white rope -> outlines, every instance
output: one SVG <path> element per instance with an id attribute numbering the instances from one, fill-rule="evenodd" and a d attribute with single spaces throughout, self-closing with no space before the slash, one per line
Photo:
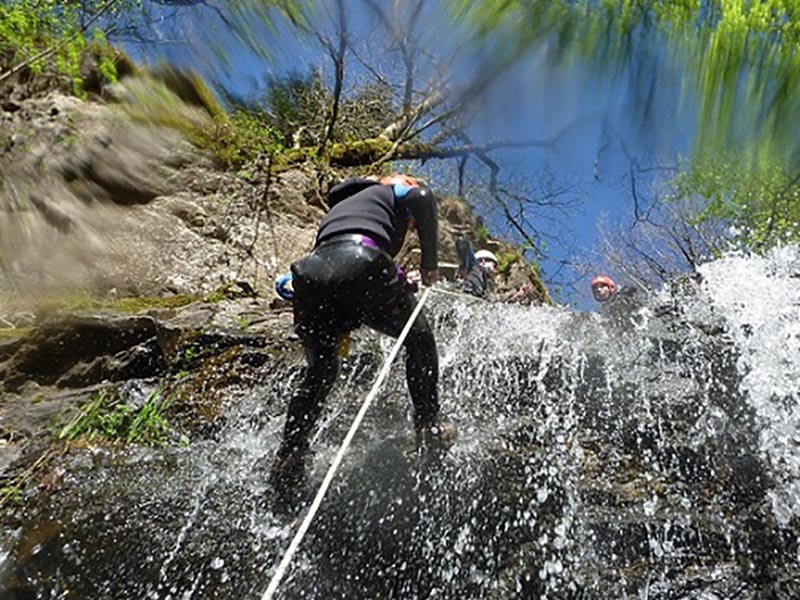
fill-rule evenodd
<path id="1" fill-rule="evenodd" d="M 456 297 L 460 297 L 466 300 L 470 300 L 474 302 L 485 302 L 485 299 L 468 293 L 454 290 L 450 290 L 436 287 L 438 288 L 428 288 L 439 294 L 451 296 Z"/>
<path id="2" fill-rule="evenodd" d="M 294 555 L 320 506 L 345 453 L 388 372 L 401 346 L 423 306 L 432 288 L 426 288 L 421 298 L 397 340 L 379 375 L 352 424 L 322 483 L 310 508 L 287 550 L 282 560 L 273 576 L 267 589 L 262 596 L 262 600 L 271 600 L 275 593 Z"/>

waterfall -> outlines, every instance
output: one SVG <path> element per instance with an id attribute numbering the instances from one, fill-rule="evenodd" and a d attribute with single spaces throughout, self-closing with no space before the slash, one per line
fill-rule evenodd
<path id="1" fill-rule="evenodd" d="M 564 307 L 523 307 L 436 294 L 428 309 L 439 347 L 441 412 L 458 426 L 459 441 L 441 460 L 416 455 L 402 361 L 398 361 L 363 425 L 280 588 L 278 598 L 795 598 L 800 596 L 800 429 L 800 250 L 784 246 L 764 257 L 728 256 L 703 266 L 698 276 L 681 280 L 622 309 L 580 314 Z M 282 431 L 286 402 L 303 368 L 294 363 L 279 371 L 262 373 L 262 384 L 226 388 L 225 413 L 216 432 L 182 449 L 73 452 L 65 492 L 43 500 L 21 527 L 14 550 L 0 563 L 0 591 L 12 598 L 260 598 L 298 523 L 274 511 L 266 476 Z M 393 340 L 360 330 L 315 434 L 308 481 L 312 496 L 390 348 Z"/>

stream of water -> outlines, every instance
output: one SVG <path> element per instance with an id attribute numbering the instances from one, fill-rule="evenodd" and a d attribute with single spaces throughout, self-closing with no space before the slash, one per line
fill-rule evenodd
<path id="1" fill-rule="evenodd" d="M 416 456 L 402 361 L 398 361 L 357 437 L 278 592 L 278 598 L 702 598 L 800 598 L 800 284 L 800 251 L 788 246 L 762 258 L 731 256 L 702 267 L 700 280 L 685 280 L 631 305 L 587 315 L 556 307 L 521 307 L 436 295 L 427 310 L 435 325 L 440 356 L 442 412 L 458 425 L 460 440 L 440 462 Z M 224 425 L 214 436 L 177 449 L 75 452 L 63 492 L 34 507 L 12 550 L 0 555 L 0 598 L 236 599 L 261 597 L 298 524 L 273 509 L 266 473 L 281 435 L 286 401 L 299 378 L 300 364 L 270 375 L 265 386 L 229 389 Z M 308 494 L 313 495 L 391 346 L 392 340 L 360 331 L 341 379 L 328 401 L 313 445 Z"/>

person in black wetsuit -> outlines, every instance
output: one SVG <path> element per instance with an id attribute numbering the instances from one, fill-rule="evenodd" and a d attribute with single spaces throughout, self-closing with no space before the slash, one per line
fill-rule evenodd
<path id="1" fill-rule="evenodd" d="M 591 286 L 593 296 L 600 305 L 602 314 L 607 317 L 618 327 L 628 328 L 640 322 L 643 297 L 636 287 L 619 287 L 608 275 L 598 275 L 592 279 Z"/>
<path id="2" fill-rule="evenodd" d="M 494 292 L 494 279 L 497 273 L 499 261 L 496 255 L 491 251 L 484 249 L 473 252 L 470 242 L 464 238 L 458 238 L 456 242 L 456 249 L 459 260 L 459 275 L 462 291 L 482 299 L 493 301 L 513 303 L 523 301 L 532 288 L 530 283 L 525 284 L 515 291 L 501 295 Z"/>
<path id="3" fill-rule="evenodd" d="M 469 241 L 460 237 L 456 242 L 456 248 L 459 261 L 459 275 L 461 279 L 461 289 L 465 292 L 480 298 L 486 299 L 489 294 L 492 280 L 497 269 L 498 260 L 494 254 L 487 250 L 481 250 L 477 252 L 473 252 Z"/>
<path id="4" fill-rule="evenodd" d="M 335 381 L 339 370 L 338 344 L 342 337 L 362 324 L 397 338 L 417 305 L 413 290 L 392 259 L 400 250 L 409 227 L 416 226 L 421 244 L 421 274 L 424 285 L 438 280 L 437 244 L 438 228 L 436 199 L 431 191 L 409 176 L 396 174 L 377 180 L 356 178 L 347 180 L 332 188 L 328 195 L 329 211 L 320 224 L 314 250 L 291 266 L 294 295 L 293 305 L 295 328 L 304 345 L 308 364 L 304 379 L 289 403 L 283 439 L 272 468 L 272 481 L 279 485 L 294 485 L 303 480 L 310 434 L 321 412 L 323 403 Z M 433 446 L 444 441 L 445 432 L 438 419 L 438 357 L 434 336 L 424 314 L 420 312 L 405 339 L 407 383 L 414 406 L 415 427 L 419 444 Z"/>

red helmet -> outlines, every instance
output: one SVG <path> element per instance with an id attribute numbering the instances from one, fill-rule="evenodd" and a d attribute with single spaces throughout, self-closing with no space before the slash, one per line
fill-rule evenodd
<path id="1" fill-rule="evenodd" d="M 591 282 L 592 289 L 593 288 L 599 285 L 607 285 L 612 293 L 615 291 L 616 287 L 613 281 L 609 276 L 605 275 L 597 275 Z"/>

